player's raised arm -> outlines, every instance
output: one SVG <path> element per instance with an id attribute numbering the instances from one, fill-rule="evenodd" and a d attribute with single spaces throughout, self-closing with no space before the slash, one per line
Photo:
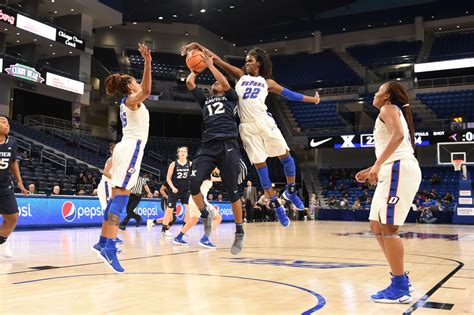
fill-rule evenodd
<path id="1" fill-rule="evenodd" d="M 267 79 L 268 89 L 269 91 L 282 96 L 291 101 L 297 101 L 311 103 L 319 104 L 320 100 L 320 97 L 318 92 L 316 92 L 314 96 L 309 96 L 294 92 L 288 89 L 283 87 L 273 80 L 271 79 Z"/>
<path id="2" fill-rule="evenodd" d="M 228 81 L 225 77 L 214 65 L 212 57 L 209 51 L 205 49 L 202 58 L 207 67 L 212 73 L 217 82 L 222 86 L 223 90 L 224 91 L 228 91 L 231 87 Z"/>
<path id="3" fill-rule="evenodd" d="M 186 85 L 188 89 L 189 90 L 191 91 L 195 89 L 196 88 L 196 84 L 195 81 L 196 75 L 195 73 L 191 71 L 191 72 L 188 76 L 186 80 Z"/>
<path id="4" fill-rule="evenodd" d="M 139 50 L 141 55 L 144 59 L 144 69 L 143 76 L 141 84 L 141 88 L 137 91 L 133 93 L 128 96 L 126 101 L 126 105 L 132 109 L 135 109 L 140 106 L 138 105 L 150 96 L 151 92 L 152 77 L 151 72 L 152 57 L 149 49 L 146 45 L 139 43 Z"/>

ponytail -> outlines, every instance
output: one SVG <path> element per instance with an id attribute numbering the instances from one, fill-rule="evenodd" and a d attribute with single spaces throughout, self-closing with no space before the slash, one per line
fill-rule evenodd
<path id="1" fill-rule="evenodd" d="M 129 91 L 128 84 L 132 82 L 133 78 L 133 77 L 130 76 L 125 74 L 112 74 L 105 79 L 106 90 L 106 94 L 109 95 L 113 95 L 117 93 L 119 93 L 122 95 L 128 95 Z"/>
<path id="2" fill-rule="evenodd" d="M 388 91 L 390 98 L 391 103 L 399 107 L 400 108 L 407 123 L 409 131 L 411 144 L 414 150 L 415 149 L 414 126 L 413 116 L 411 108 L 409 104 L 409 99 L 407 90 L 399 83 L 394 81 L 390 81 L 386 84 L 388 84 Z"/>

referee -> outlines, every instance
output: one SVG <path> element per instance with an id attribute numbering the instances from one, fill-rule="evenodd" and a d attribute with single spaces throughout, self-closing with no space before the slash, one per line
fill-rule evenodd
<path id="1" fill-rule="evenodd" d="M 136 222 L 136 227 L 139 227 L 142 221 L 141 216 L 135 213 L 134 210 L 137 206 L 141 200 L 142 196 L 143 189 L 145 189 L 148 198 L 152 198 L 152 194 L 147 184 L 146 179 L 141 176 L 139 176 L 136 183 L 131 190 L 130 196 L 128 202 L 126 209 L 127 215 L 119 226 L 120 229 L 125 230 L 128 223 L 132 217 Z"/>

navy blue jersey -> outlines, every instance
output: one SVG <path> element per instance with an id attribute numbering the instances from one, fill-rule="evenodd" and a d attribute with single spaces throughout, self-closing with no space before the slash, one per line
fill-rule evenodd
<path id="1" fill-rule="evenodd" d="M 178 160 L 176 160 L 174 169 L 171 180 L 174 186 L 179 189 L 183 189 L 185 190 L 189 189 L 190 179 L 189 177 L 191 172 L 191 165 L 190 161 L 188 161 L 183 165 L 180 164 Z"/>
<path id="2" fill-rule="evenodd" d="M 202 138 L 202 143 L 207 143 L 214 140 L 233 139 L 238 138 L 238 127 L 234 112 L 236 108 L 238 100 L 238 96 L 234 89 L 230 89 L 222 96 L 211 96 L 206 98 L 203 93 L 199 88 L 196 88 L 191 91 L 196 100 L 202 108 L 203 119 L 205 128 Z"/>
<path id="3" fill-rule="evenodd" d="M 15 140 L 7 136 L 6 142 L 0 145 L 0 188 L 5 188 L 10 186 L 12 182 L 11 174 L 10 169 L 12 162 L 17 161 L 17 144 Z"/>

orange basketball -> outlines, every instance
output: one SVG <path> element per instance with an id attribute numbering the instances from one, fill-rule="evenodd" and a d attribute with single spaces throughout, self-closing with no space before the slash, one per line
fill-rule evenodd
<path id="1" fill-rule="evenodd" d="M 204 54 L 201 50 L 197 50 L 195 49 L 188 52 L 186 58 L 186 64 L 189 69 L 195 73 L 200 73 L 207 67 L 202 59 L 203 54 Z"/>

